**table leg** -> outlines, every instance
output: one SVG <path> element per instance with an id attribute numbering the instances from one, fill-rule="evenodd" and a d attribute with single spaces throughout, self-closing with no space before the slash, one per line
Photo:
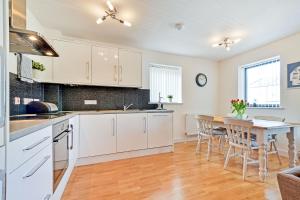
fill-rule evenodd
<path id="1" fill-rule="evenodd" d="M 266 157 L 267 153 L 267 132 L 266 134 L 265 130 L 258 130 L 257 133 L 257 142 L 259 146 L 259 177 L 262 182 L 264 182 L 266 178 L 267 174 L 267 161 Z"/>
<path id="2" fill-rule="evenodd" d="M 288 147 L 289 163 L 289 167 L 292 168 L 296 166 L 296 156 L 297 154 L 295 144 L 294 129 L 292 126 L 290 129 L 290 132 L 287 133 L 288 143 Z"/>

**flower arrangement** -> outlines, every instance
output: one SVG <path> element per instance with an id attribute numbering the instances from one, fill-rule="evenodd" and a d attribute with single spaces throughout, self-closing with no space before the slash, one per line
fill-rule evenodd
<path id="1" fill-rule="evenodd" d="M 231 101 L 232 113 L 235 113 L 237 118 L 242 119 L 246 111 L 247 107 L 247 102 L 241 99 L 232 99 Z"/>

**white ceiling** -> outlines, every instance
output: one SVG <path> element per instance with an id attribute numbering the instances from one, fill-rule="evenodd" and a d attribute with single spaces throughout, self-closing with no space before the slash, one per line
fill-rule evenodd
<path id="1" fill-rule="evenodd" d="M 65 35 L 106 42 L 117 43 L 130 46 L 147 49 L 183 55 L 202 57 L 217 60 L 221 60 L 260 46 L 300 31 L 300 0 L 111 0 L 115 6 L 119 11 L 119 17 L 132 23 L 132 28 L 123 26 L 116 21 L 107 20 L 99 26 L 95 22 L 97 18 L 102 16 L 107 8 L 104 0 L 30 0 L 30 9 L 44 26 L 60 30 Z M 229 53 L 222 48 L 212 48 L 211 45 L 223 39 L 225 37 L 242 38 L 242 41 L 232 48 Z M 183 30 L 179 31 L 174 28 L 174 24 L 178 22 L 183 22 L 185 26 Z"/>

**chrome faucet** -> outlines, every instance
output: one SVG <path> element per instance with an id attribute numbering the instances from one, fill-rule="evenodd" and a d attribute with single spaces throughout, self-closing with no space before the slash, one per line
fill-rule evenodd
<path id="1" fill-rule="evenodd" d="M 123 107 L 123 111 L 125 111 L 129 109 L 133 104 L 132 103 L 128 105 L 124 104 Z"/>
<path id="2" fill-rule="evenodd" d="M 158 108 L 156 109 L 162 110 L 163 109 L 163 105 L 161 101 L 163 98 L 164 97 L 161 97 L 160 91 L 159 93 L 158 106 Z"/>

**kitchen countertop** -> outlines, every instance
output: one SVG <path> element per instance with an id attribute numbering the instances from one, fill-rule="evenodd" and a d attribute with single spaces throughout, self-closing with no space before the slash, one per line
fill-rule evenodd
<path id="1" fill-rule="evenodd" d="M 51 119 L 44 119 L 22 120 L 16 120 L 10 121 L 10 141 L 13 141 L 17 139 L 27 135 L 44 128 L 57 123 L 71 118 L 77 115 L 87 115 L 108 114 L 118 114 L 139 113 L 171 113 L 175 111 L 171 110 L 138 110 L 130 109 L 126 111 L 120 110 L 111 110 L 79 111 L 73 111 L 63 116 Z"/>

